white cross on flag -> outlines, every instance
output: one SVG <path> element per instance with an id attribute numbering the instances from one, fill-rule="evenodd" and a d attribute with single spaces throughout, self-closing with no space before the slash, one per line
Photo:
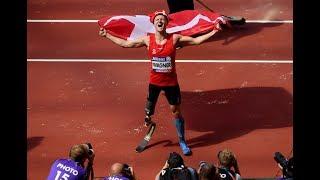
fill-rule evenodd
<path id="1" fill-rule="evenodd" d="M 167 33 L 175 33 L 187 36 L 192 36 L 207 32 L 216 28 L 216 25 L 221 23 L 225 24 L 226 23 L 220 14 L 208 11 L 190 10 L 182 11 L 168 15 L 169 19 L 169 22 L 166 29 Z M 132 40 L 145 35 L 149 33 L 155 33 L 154 25 L 150 21 L 150 17 L 146 15 L 136 15 L 132 16 L 124 15 L 122 16 L 109 16 L 101 18 L 98 22 L 99 26 L 105 29 L 111 34 L 115 36 L 123 39 Z"/>

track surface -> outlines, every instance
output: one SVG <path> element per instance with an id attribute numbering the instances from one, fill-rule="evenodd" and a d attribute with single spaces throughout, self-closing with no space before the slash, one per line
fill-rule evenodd
<path id="1" fill-rule="evenodd" d="M 279 151 L 288 156 L 292 148 L 292 84 L 293 72 L 291 63 L 196 63 L 192 60 L 292 60 L 292 24 L 250 23 L 246 26 L 218 34 L 209 41 L 199 46 L 182 48 L 177 54 L 177 59 L 191 60 L 187 63 L 177 63 L 177 71 L 182 93 L 182 107 L 186 122 L 186 138 L 194 153 L 191 157 L 185 157 L 186 164 L 196 168 L 200 160 L 217 162 L 216 155 L 219 150 L 230 147 L 237 155 L 243 177 L 274 177 L 278 170 L 277 166 L 273 159 L 273 152 Z M 95 176 L 107 176 L 110 165 L 115 162 L 126 162 L 133 166 L 139 179 L 152 179 L 165 162 L 169 152 L 174 151 L 180 152 L 168 105 L 163 95 L 160 96 L 154 118 L 158 126 L 153 138 L 150 143 L 151 147 L 139 155 L 133 151 L 143 136 L 146 128 L 142 127 L 149 69 L 149 64 L 142 62 L 80 62 L 28 62 L 28 179 L 45 179 L 54 160 L 68 155 L 69 148 L 74 144 L 88 141 L 92 143 L 96 152 L 95 169 Z M 98 25 L 94 23 L 28 23 L 28 46 L 27 53 L 29 59 L 70 59 L 74 58 L 85 59 L 146 59 L 146 49 L 124 49 L 98 37 Z M 112 1 L 95 0 L 91 1 L 58 0 L 56 1 L 30 0 L 28 4 L 28 19 L 98 19 L 106 15 L 135 14 L 147 14 L 160 7 L 167 9 L 166 1 Z M 240 3 L 235 0 L 226 2 L 222 0 L 206 2 L 208 6 L 220 13 L 228 15 L 240 15 L 253 20 L 292 20 L 292 2 L 287 0 L 274 1 L 270 0 L 257 1 L 247 0 Z M 203 9 L 196 3 L 196 9 Z"/>

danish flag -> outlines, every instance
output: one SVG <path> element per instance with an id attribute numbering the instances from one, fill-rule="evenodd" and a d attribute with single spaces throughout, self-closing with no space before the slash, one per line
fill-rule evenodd
<path id="1" fill-rule="evenodd" d="M 166 29 L 167 33 L 175 33 L 187 36 L 195 36 L 207 32 L 211 30 L 216 29 L 218 24 L 226 24 L 226 20 L 218 13 L 208 11 L 192 10 L 186 10 L 175 13 L 168 15 L 169 21 Z M 155 33 L 154 25 L 150 21 L 150 15 L 136 15 L 132 16 L 128 15 L 121 15 L 119 16 L 109 16 L 101 18 L 98 22 L 99 26 L 107 30 L 107 32 L 117 37 L 128 40 L 133 40 L 142 36 L 148 35 L 148 33 Z"/>

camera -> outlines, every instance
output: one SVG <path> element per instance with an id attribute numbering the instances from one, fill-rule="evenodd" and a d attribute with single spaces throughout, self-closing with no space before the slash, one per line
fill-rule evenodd
<path id="1" fill-rule="evenodd" d="M 288 160 L 279 152 L 275 152 L 274 156 L 274 160 L 278 163 L 279 163 L 282 168 L 283 177 L 288 178 L 292 178 L 293 176 L 293 158 L 291 158 Z"/>
<path id="2" fill-rule="evenodd" d="M 88 155 L 89 153 L 90 157 L 93 153 L 93 148 L 91 144 L 92 143 L 84 143 L 88 145 L 89 149 Z"/>

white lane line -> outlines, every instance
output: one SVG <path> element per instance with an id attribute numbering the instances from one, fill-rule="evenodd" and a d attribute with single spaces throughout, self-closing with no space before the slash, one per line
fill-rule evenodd
<path id="1" fill-rule="evenodd" d="M 292 24 L 293 22 L 293 20 L 246 20 L 247 23 L 285 23 Z"/>
<path id="2" fill-rule="evenodd" d="M 134 59 L 136 60 L 130 59 L 27 59 L 28 62 L 96 62 L 94 63 L 101 62 L 105 62 L 103 63 L 112 62 L 130 63 L 133 62 L 141 62 L 145 63 L 146 62 L 150 62 L 150 60 L 142 59 Z M 293 60 L 176 60 L 177 63 L 272 63 L 276 64 L 280 63 L 285 64 L 292 64 L 293 62 Z"/>
<path id="3" fill-rule="evenodd" d="M 28 18 L 27 22 L 38 23 L 96 23 L 99 21 L 97 20 L 53 20 L 45 19 L 47 20 L 41 19 L 39 20 L 29 19 Z"/>
<path id="4" fill-rule="evenodd" d="M 61 20 L 55 19 L 57 20 L 45 19 L 28 19 L 27 22 L 30 23 L 96 23 L 99 21 L 97 20 L 65 20 L 59 19 Z M 247 23 L 285 23 L 292 24 L 293 22 L 293 20 L 246 20 Z"/>

